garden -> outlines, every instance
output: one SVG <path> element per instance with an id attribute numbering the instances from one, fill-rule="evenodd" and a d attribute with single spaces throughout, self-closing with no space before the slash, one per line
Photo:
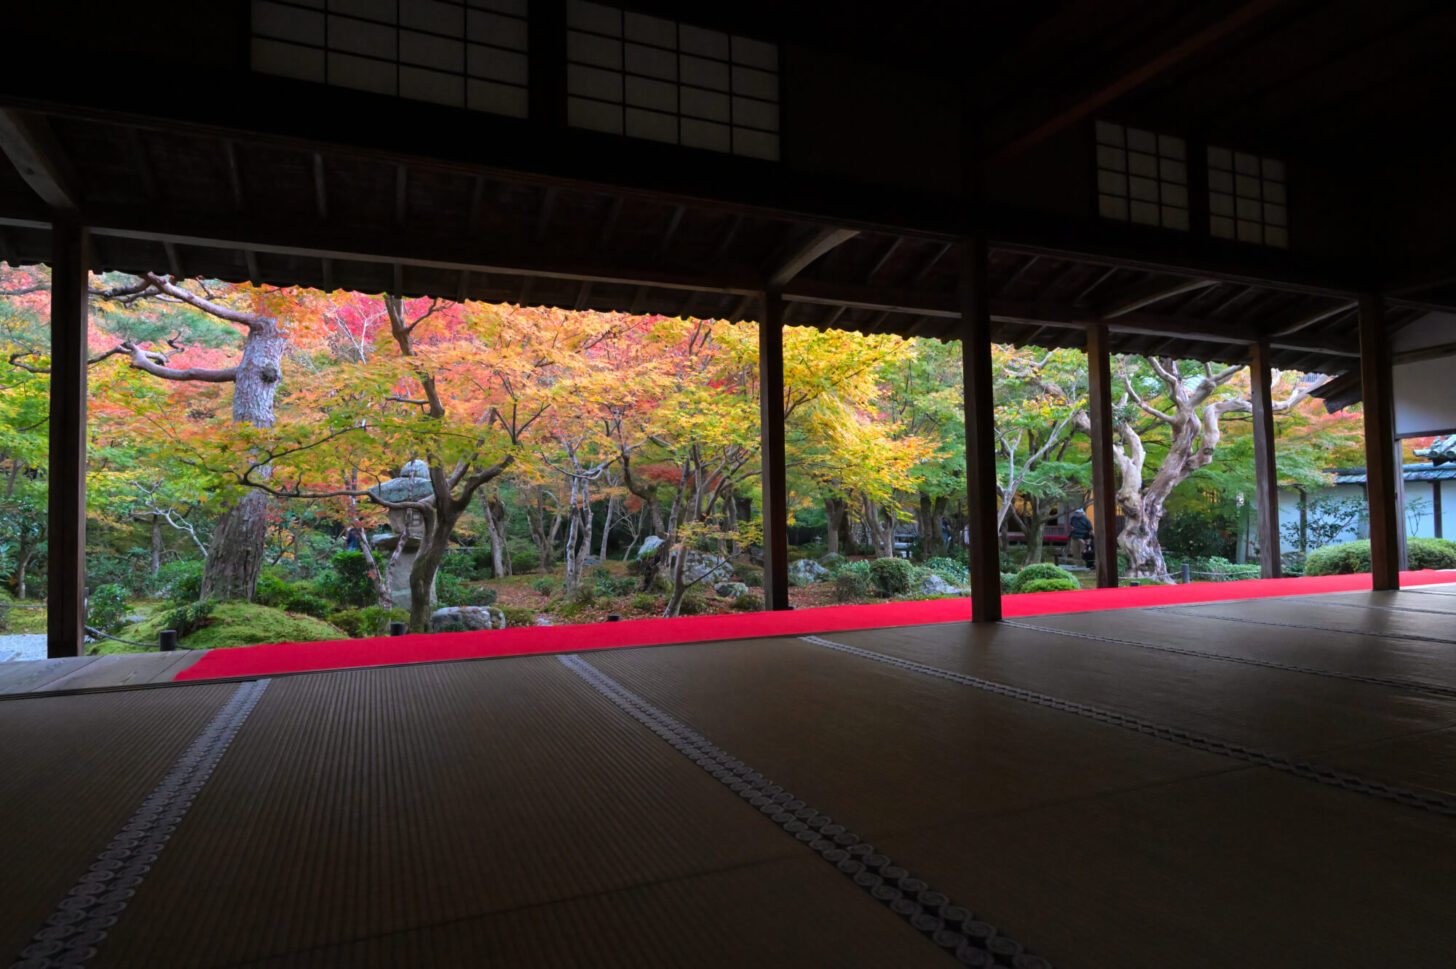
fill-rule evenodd
<path id="1" fill-rule="evenodd" d="M 91 280 L 87 598 L 95 652 L 151 649 L 162 629 L 174 629 L 189 648 L 376 636 L 396 621 L 423 632 L 753 611 L 763 609 L 756 325 L 743 323 L 251 286 L 165 276 L 101 274 Z M 789 326 L 784 351 L 793 607 L 968 595 L 961 361 L 957 344 Z M 1222 581 L 1256 575 L 1248 368 L 1133 355 L 1114 357 L 1119 567 L 1126 582 Z M 1086 359 L 1079 350 L 995 347 L 999 543 L 1004 591 L 1019 594 L 1090 587 L 1094 574 L 1066 552 L 1067 515 L 1090 504 Z M 49 270 L 0 264 L 0 623 L 12 634 L 45 628 Z M 1276 428 L 1281 484 L 1315 496 L 1332 481 L 1330 466 L 1362 460 L 1359 411 L 1329 414 L 1309 395 L 1320 375 L 1276 374 Z M 1315 503 L 1285 542 L 1288 573 L 1361 567 L 1359 549 L 1331 549 L 1352 512 Z M 1413 561 L 1444 562 L 1450 543 L 1412 544 Z"/>

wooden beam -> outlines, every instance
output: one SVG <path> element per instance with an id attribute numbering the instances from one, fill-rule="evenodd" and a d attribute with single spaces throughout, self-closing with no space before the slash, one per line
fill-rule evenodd
<path id="1" fill-rule="evenodd" d="M 802 271 L 826 253 L 859 234 L 858 230 L 838 228 L 821 228 L 780 260 L 777 266 L 769 275 L 770 286 L 780 288 L 795 278 Z"/>
<path id="2" fill-rule="evenodd" d="M 400 162 L 396 167 L 395 208 L 394 218 L 396 226 L 403 226 L 407 220 L 408 210 L 408 166 Z"/>
<path id="3" fill-rule="evenodd" d="M 872 281 L 905 242 L 905 236 L 896 236 L 891 243 L 877 259 L 864 278 L 866 282 Z"/>
<path id="4" fill-rule="evenodd" d="M 555 186 L 548 186 L 543 191 L 541 204 L 538 213 L 534 234 L 535 239 L 539 242 L 545 239 L 548 231 L 559 189 Z"/>
<path id="5" fill-rule="evenodd" d="M 667 255 L 684 216 L 686 208 L 683 204 L 674 205 L 667 225 L 658 243 L 658 259 L 663 258 Z"/>
<path id="6" fill-rule="evenodd" d="M 1271 327 L 1268 335 L 1272 338 L 1288 337 L 1309 327 L 1358 309 L 1358 301 L 1347 301 L 1317 312 L 1303 316 L 1290 322 Z"/>
<path id="7" fill-rule="evenodd" d="M 238 212 L 244 211 L 246 207 L 246 199 L 243 188 L 235 141 L 231 139 L 223 139 L 222 144 L 223 148 L 225 168 L 227 172 L 234 210 Z"/>
<path id="8" fill-rule="evenodd" d="M 315 152 L 312 155 L 312 163 L 316 210 L 317 217 L 320 222 L 328 221 L 328 202 L 327 187 L 324 163 L 321 153 Z"/>
<path id="9" fill-rule="evenodd" d="M 764 584 L 766 608 L 781 612 L 790 608 L 788 594 L 787 503 L 783 354 L 783 303 L 776 291 L 768 290 L 763 293 L 764 311 L 759 328 L 759 378 L 761 413 L 761 466 Z"/>
<path id="10" fill-rule="evenodd" d="M 1281 578 L 1281 560 L 1277 465 L 1275 446 L 1272 392 L 1271 346 L 1267 340 L 1260 340 L 1251 345 L 1251 390 L 1255 475 L 1255 501 L 1258 523 L 1259 559 L 1261 578 Z"/>
<path id="11" fill-rule="evenodd" d="M 1148 60 L 1124 72 L 1046 119 L 1029 131 L 1014 138 L 991 153 L 991 161 L 998 162 L 1014 158 L 1070 126 L 1090 116 L 1115 100 L 1194 57 L 1235 32 L 1248 26 L 1283 4 L 1285 0 L 1250 0 L 1221 19 L 1204 27 L 1181 41 L 1165 48 Z"/>
<path id="12" fill-rule="evenodd" d="M 23 179 L 49 209 L 64 212 L 74 212 L 81 201 L 63 154 L 42 117 L 14 109 L 0 109 L 0 151 L 7 156 Z"/>
<path id="13" fill-rule="evenodd" d="M 1175 281 L 1171 283 L 1165 280 L 1155 280 L 1109 302 L 1098 314 L 1100 319 L 1109 320 L 1131 313 L 1175 296 L 1208 288 L 1217 284 L 1217 280 L 1203 279 L 1188 279 Z"/>
<path id="14" fill-rule="evenodd" d="M 1098 588 L 1117 588 L 1118 582 L 1116 527 L 1117 507 L 1113 440 L 1110 332 L 1105 323 L 1096 323 L 1087 329 L 1086 351 L 1089 375 L 1089 415 L 1091 426 L 1092 480 L 1094 529 L 1093 538 Z"/>
<path id="15" fill-rule="evenodd" d="M 1361 394 L 1363 402 L 1369 524 L 1373 589 L 1379 591 L 1399 589 L 1401 509 L 1397 507 L 1398 491 L 1396 468 L 1399 453 L 1395 437 L 1391 354 L 1383 327 L 1384 305 L 1381 296 L 1372 294 L 1361 297 L 1359 323 Z"/>
<path id="16" fill-rule="evenodd" d="M 52 224 L 51 357 L 49 414 L 47 651 L 50 658 L 81 656 L 85 639 L 86 451 L 88 290 L 91 243 L 85 226 L 66 218 L 59 218 Z"/>
<path id="17" fill-rule="evenodd" d="M 575 311 L 581 311 L 586 309 L 591 296 L 593 285 L 592 281 L 583 281 L 580 286 L 574 305 Z"/>
<path id="18" fill-rule="evenodd" d="M 176 279 L 181 279 L 183 274 L 176 246 L 173 242 L 164 239 L 162 243 L 170 275 Z"/>
<path id="19" fill-rule="evenodd" d="M 978 235 L 967 239 L 961 250 L 961 293 L 962 311 L 959 334 L 962 345 L 968 513 L 968 538 L 973 622 L 998 622 L 1002 615 L 996 506 L 997 502 L 996 455 L 994 419 L 992 347 L 988 252 L 984 236 Z"/>

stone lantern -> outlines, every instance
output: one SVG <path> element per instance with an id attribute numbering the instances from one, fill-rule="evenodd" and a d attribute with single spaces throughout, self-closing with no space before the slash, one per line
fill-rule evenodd
<path id="1" fill-rule="evenodd" d="M 386 584 L 395 607 L 407 610 L 411 608 L 410 573 L 421 546 L 424 530 L 424 517 L 418 509 L 388 508 L 389 530 L 373 535 L 370 540 L 373 548 L 389 555 L 385 576 Z M 401 467 L 400 476 L 368 488 L 369 494 L 383 501 L 433 503 L 434 496 L 426 463 L 415 458 Z M 434 604 L 435 594 L 432 585 L 430 599 Z"/>

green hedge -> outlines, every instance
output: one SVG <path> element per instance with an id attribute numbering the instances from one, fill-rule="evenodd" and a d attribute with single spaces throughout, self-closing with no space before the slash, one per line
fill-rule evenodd
<path id="1" fill-rule="evenodd" d="M 1045 579 L 1036 579 L 1025 582 L 1017 591 L 1021 593 L 1033 593 L 1057 591 L 1077 591 L 1081 587 L 1075 579 L 1047 578 Z"/>
<path id="2" fill-rule="evenodd" d="M 1306 559 L 1305 574 L 1309 576 L 1363 573 L 1371 570 L 1370 544 L 1368 539 L 1322 547 L 1310 553 Z M 1408 568 L 1412 570 L 1435 569 L 1456 569 L 1456 541 L 1432 538 L 1413 538 L 1407 540 L 1407 554 Z"/>
<path id="3" fill-rule="evenodd" d="M 1049 563 L 1037 563 L 1027 566 L 1017 573 L 1011 584 L 1010 593 L 1020 593 L 1038 591 L 1051 591 L 1051 587 L 1033 589 L 1028 587 L 1032 584 L 1050 581 L 1064 583 L 1054 588 L 1074 590 L 1081 587 L 1075 577 L 1067 571 Z"/>
<path id="4" fill-rule="evenodd" d="M 870 563 L 869 576 L 879 594 L 888 597 L 908 592 L 917 577 L 917 568 L 909 560 L 897 558 L 879 558 Z"/>

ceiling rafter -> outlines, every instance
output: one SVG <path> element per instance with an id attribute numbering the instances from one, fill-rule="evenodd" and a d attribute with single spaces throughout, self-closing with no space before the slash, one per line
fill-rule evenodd
<path id="1" fill-rule="evenodd" d="M 768 275 L 769 288 L 779 288 L 792 280 L 810 265 L 831 250 L 859 235 L 859 230 L 827 227 L 818 230 L 778 260 L 776 266 Z"/>

